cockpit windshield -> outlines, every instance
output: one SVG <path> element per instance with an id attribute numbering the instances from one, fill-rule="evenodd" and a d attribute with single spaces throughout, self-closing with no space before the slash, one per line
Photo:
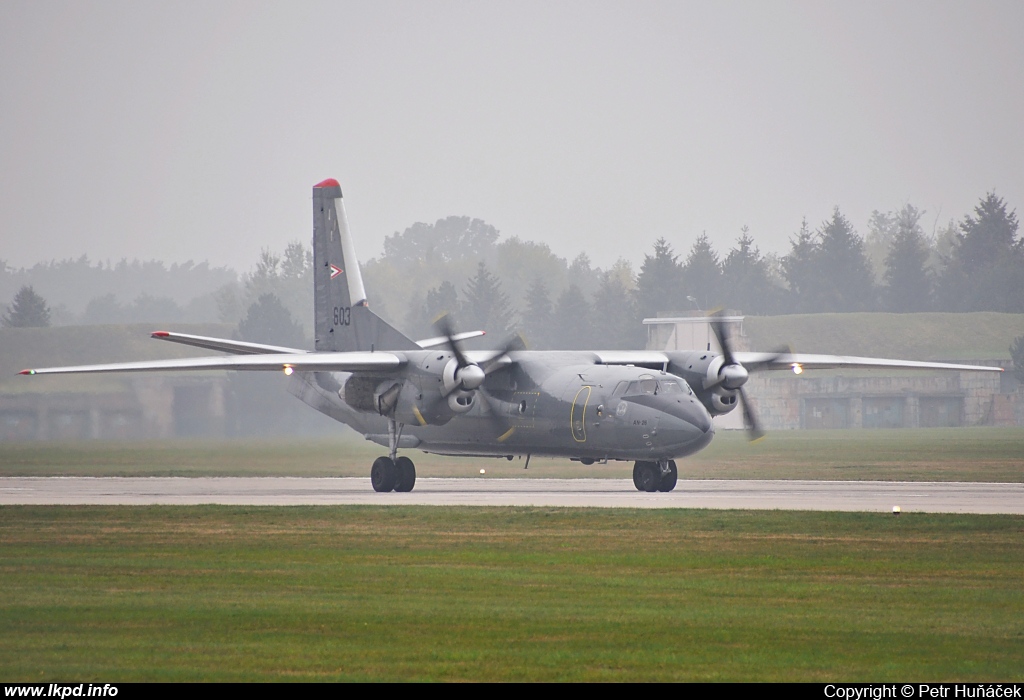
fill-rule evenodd
<path id="1" fill-rule="evenodd" d="M 630 382 L 628 386 L 623 393 L 624 396 L 672 394 L 692 393 L 691 389 L 684 381 L 676 379 L 665 379 L 657 380 L 653 378 L 647 378 Z"/>

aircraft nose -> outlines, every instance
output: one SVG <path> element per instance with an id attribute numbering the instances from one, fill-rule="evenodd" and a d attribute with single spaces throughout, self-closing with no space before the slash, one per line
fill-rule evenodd
<path id="1" fill-rule="evenodd" d="M 685 401 L 677 402 L 673 401 L 664 405 L 658 428 L 658 433 L 662 448 L 670 452 L 675 456 L 684 456 L 698 451 L 710 443 L 714 436 L 714 428 L 709 414 L 701 404 Z"/>
<path id="2" fill-rule="evenodd" d="M 703 405 L 695 401 L 687 400 L 677 400 L 673 399 L 665 402 L 660 408 L 666 414 L 687 424 L 690 429 L 694 428 L 701 433 L 713 432 L 713 425 L 711 417 Z"/>

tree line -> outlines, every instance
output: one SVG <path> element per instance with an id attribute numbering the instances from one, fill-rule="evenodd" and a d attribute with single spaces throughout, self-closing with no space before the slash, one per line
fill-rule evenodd
<path id="1" fill-rule="evenodd" d="M 806 221 L 792 234 L 786 254 L 762 253 L 746 227 L 724 255 L 713 247 L 706 233 L 698 236 L 684 256 L 666 238 L 657 239 L 637 272 L 622 258 L 606 270 L 593 265 L 586 251 L 569 260 L 555 255 L 546 244 L 510 237 L 503 240 L 496 228 L 476 218 L 450 216 L 431 224 L 419 223 L 386 238 L 383 254 L 364 263 L 364 276 L 374 310 L 414 338 L 433 336 L 432 321 L 443 312 L 452 312 L 460 329 L 486 329 L 493 345 L 520 331 L 533 348 L 642 348 L 646 339 L 641 319 L 728 307 L 749 315 L 863 311 L 983 311 L 1024 312 L 1024 243 L 1018 235 L 1018 218 L 1002 198 L 990 193 L 964 218 L 928 235 L 920 225 L 924 212 L 908 204 L 896 212 L 873 212 L 865 238 L 859 235 L 837 206 L 831 217 L 813 229 Z M 279 254 L 264 249 L 254 270 L 242 275 L 204 265 L 165 266 L 159 263 L 90 264 L 86 259 L 38 265 L 30 271 L 15 271 L 0 263 L 0 284 L 22 279 L 52 286 L 54 279 L 77 281 L 79 305 L 89 290 L 107 290 L 88 278 L 128 281 L 125 288 L 144 290 L 130 302 L 109 291 L 89 299 L 74 322 L 96 323 L 214 321 L 238 325 L 263 295 L 272 294 L 295 321 L 307 346 L 312 335 L 312 257 L 309 248 L 296 241 Z M 71 310 L 47 307 L 48 322 L 66 323 Z M 9 307 L 3 322 L 13 326 L 19 317 Z M 196 296 L 186 301 L 181 289 L 189 287 Z M 179 288 L 169 282 L 174 278 L 186 281 Z"/>

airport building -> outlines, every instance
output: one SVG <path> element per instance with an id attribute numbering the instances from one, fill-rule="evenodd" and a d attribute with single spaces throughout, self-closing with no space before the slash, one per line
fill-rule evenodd
<path id="1" fill-rule="evenodd" d="M 189 377 L 137 376 L 125 382 L 96 391 L 0 393 L 0 440 L 114 440 L 137 439 L 201 438 L 225 436 L 225 400 L 227 380 L 224 376 Z"/>

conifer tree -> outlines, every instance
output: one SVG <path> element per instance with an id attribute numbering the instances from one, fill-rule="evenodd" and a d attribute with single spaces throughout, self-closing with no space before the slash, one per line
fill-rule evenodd
<path id="1" fill-rule="evenodd" d="M 816 265 L 820 246 L 817 233 L 811 231 L 805 218 L 799 230 L 790 240 L 791 250 L 782 260 L 783 273 L 789 286 L 789 303 L 786 311 L 790 313 L 798 313 L 818 310 L 817 298 L 821 285 L 821 279 Z"/>
<path id="2" fill-rule="evenodd" d="M 722 301 L 731 308 L 751 314 L 764 314 L 773 312 L 778 291 L 770 280 L 767 263 L 754 243 L 748 229 L 744 227 L 735 247 L 731 249 L 722 265 Z"/>
<path id="3" fill-rule="evenodd" d="M 547 287 L 541 279 L 537 278 L 529 288 L 526 295 L 522 324 L 523 332 L 531 348 L 540 350 L 553 348 L 555 343 L 555 330 L 553 322 L 553 307 Z"/>
<path id="4" fill-rule="evenodd" d="M 594 338 L 593 327 L 591 323 L 591 308 L 582 291 L 577 285 L 571 284 L 559 297 L 554 308 L 553 317 L 555 329 L 554 334 L 554 349 L 565 350 L 594 349 Z"/>
<path id="5" fill-rule="evenodd" d="M 591 322 L 597 337 L 594 349 L 613 349 L 620 350 L 643 349 L 646 343 L 646 331 L 641 318 L 636 312 L 633 296 L 623 284 L 620 277 L 610 271 L 605 273 L 594 297 Z"/>
<path id="6" fill-rule="evenodd" d="M 502 291 L 500 281 L 490 273 L 483 261 L 478 264 L 477 274 L 469 280 L 464 291 L 464 301 L 461 317 L 460 327 L 466 330 L 484 330 L 493 339 L 492 343 L 501 342 L 511 334 L 513 326 L 513 313 L 507 295 Z"/>
<path id="7" fill-rule="evenodd" d="M 5 327 L 48 327 L 50 323 L 50 310 L 44 298 L 35 292 L 32 286 L 22 286 L 17 293 L 7 311 L 0 320 Z"/>
<path id="8" fill-rule="evenodd" d="M 686 307 L 686 295 L 682 293 L 681 277 L 682 269 L 669 243 L 663 237 L 654 242 L 654 255 L 646 255 L 637 278 L 637 308 L 642 319 L 656 317 L 659 312 L 669 313 L 683 311 Z"/>
<path id="9" fill-rule="evenodd" d="M 867 311 L 875 308 L 875 296 L 874 277 L 864 250 L 863 241 L 856 233 L 849 222 L 836 206 L 832 218 L 824 223 L 820 235 L 820 244 L 817 263 L 821 284 L 819 291 L 819 310 L 833 312 Z"/>
<path id="10" fill-rule="evenodd" d="M 706 233 L 702 233 L 695 242 L 682 269 L 683 291 L 686 296 L 695 298 L 699 307 L 703 310 L 708 310 L 722 304 L 721 287 L 722 268 L 718 255 L 711 246 Z"/>
<path id="11" fill-rule="evenodd" d="M 920 312 L 931 309 L 932 278 L 927 266 L 929 247 L 919 224 L 923 212 L 908 204 L 895 216 L 895 230 L 885 262 L 885 307 L 892 312 Z"/>
<path id="12" fill-rule="evenodd" d="M 990 192 L 975 209 L 974 216 L 968 215 L 960 225 L 961 232 L 956 238 L 951 257 L 939 283 L 942 309 L 954 311 L 985 311 L 1024 312 L 1024 242 L 1017 239 L 1018 221 L 1015 211 L 1007 211 L 1006 201 Z"/>

